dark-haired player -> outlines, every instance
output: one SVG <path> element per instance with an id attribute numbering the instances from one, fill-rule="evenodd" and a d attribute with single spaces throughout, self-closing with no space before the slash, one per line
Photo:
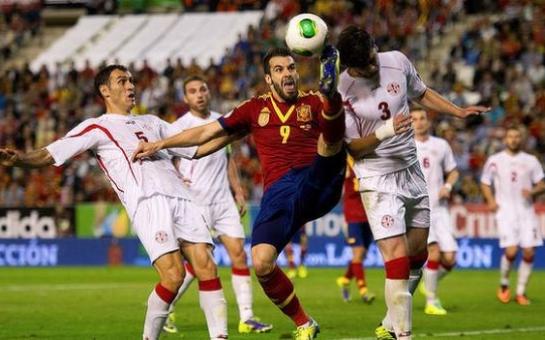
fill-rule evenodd
<path id="1" fill-rule="evenodd" d="M 487 108 L 476 106 L 460 108 L 425 85 L 413 65 L 403 53 L 396 51 L 379 53 L 372 36 L 360 27 L 350 26 L 341 31 L 337 45 L 342 65 L 347 68 L 340 76 L 338 89 L 342 96 L 346 114 L 346 134 L 349 151 L 356 161 L 354 169 L 360 181 L 360 191 L 374 237 L 384 259 L 386 272 L 385 299 L 388 309 L 385 320 L 376 332 L 379 339 L 410 339 L 412 326 L 412 298 L 409 286 L 409 276 L 413 277 L 411 285 L 415 287 L 421 275 L 421 269 L 427 257 L 426 247 L 430 220 L 429 202 L 425 179 L 419 164 L 412 130 L 398 133 L 397 122 L 411 119 L 409 112 L 409 99 L 431 110 L 448 113 L 459 118 L 484 112 Z"/>
<path id="2" fill-rule="evenodd" d="M 193 266 L 199 280 L 200 302 L 206 317 L 211 339 L 227 339 L 226 303 L 215 263 L 210 251 L 213 244 L 210 234 L 197 206 L 191 200 L 191 196 L 184 186 L 180 175 L 165 152 L 158 153 L 153 157 L 134 163 L 129 159 L 139 140 L 153 141 L 173 135 L 173 130 L 169 124 L 154 116 L 148 115 L 135 116 L 130 113 L 135 104 L 135 86 L 131 73 L 123 65 L 110 65 L 100 70 L 95 77 L 95 90 L 104 101 L 107 113 L 95 118 L 85 119 L 62 138 L 41 149 L 25 153 L 9 149 L 0 149 L 0 165 L 30 168 L 37 168 L 52 165 L 61 166 L 71 158 L 88 150 L 94 152 L 98 163 L 127 211 L 137 235 L 147 252 L 160 280 L 149 295 L 143 333 L 143 340 L 154 340 L 158 338 L 168 313 L 168 309 L 184 279 L 183 255 Z M 222 138 L 198 148 L 175 149 L 177 157 L 196 158 L 209 154 L 210 150 L 222 147 L 229 142 L 229 138 Z"/>
<path id="3" fill-rule="evenodd" d="M 254 138 L 264 174 L 264 193 L 259 214 L 256 219 L 252 232 L 252 257 L 255 273 L 265 293 L 282 312 L 291 318 L 297 327 L 294 339 L 313 339 L 319 331 L 318 325 L 303 309 L 294 291 L 293 284 L 277 265 L 276 258 L 297 230 L 307 222 L 322 216 L 333 208 L 340 198 L 345 169 L 344 132 L 344 112 L 336 87 L 338 71 L 338 54 L 334 48 L 326 47 L 321 57 L 320 94 L 300 92 L 298 88 L 299 77 L 294 59 L 289 50 L 282 48 L 270 48 L 263 61 L 265 80 L 270 89 L 269 93 L 254 97 L 238 106 L 232 112 L 212 123 L 185 131 L 173 137 L 154 143 L 141 143 L 135 154 L 135 159 L 144 159 L 159 150 L 177 146 L 199 145 L 218 137 L 251 134 Z"/>

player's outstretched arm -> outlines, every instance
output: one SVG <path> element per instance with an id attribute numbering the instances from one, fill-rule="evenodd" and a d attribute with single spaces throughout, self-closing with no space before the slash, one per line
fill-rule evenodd
<path id="1" fill-rule="evenodd" d="M 208 124 L 182 131 L 182 132 L 167 138 L 154 142 L 140 142 L 133 154 L 132 159 L 135 161 L 150 156 L 163 149 L 179 147 L 183 147 L 200 146 L 210 141 L 215 138 L 227 136 L 227 132 L 222 127 L 219 122 L 215 121 Z"/>
<path id="2" fill-rule="evenodd" d="M 431 88 L 427 88 L 423 95 L 418 99 L 414 100 L 421 105 L 430 110 L 443 113 L 446 113 L 459 118 L 465 118 L 472 115 L 478 115 L 490 111 L 491 107 L 477 106 L 470 106 L 463 108 L 456 105 L 432 89 Z"/>
<path id="3" fill-rule="evenodd" d="M 193 158 L 198 159 L 209 155 L 219 150 L 228 145 L 234 141 L 239 139 L 245 136 L 245 132 L 240 134 L 226 135 L 219 137 L 213 139 L 198 147 L 196 154 Z"/>
<path id="4" fill-rule="evenodd" d="M 49 152 L 44 148 L 26 153 L 23 153 L 19 151 L 7 148 L 0 148 L 0 165 L 7 167 L 35 168 L 39 168 L 51 165 L 53 165 L 55 162 L 53 158 Z"/>
<path id="5" fill-rule="evenodd" d="M 386 121 L 384 125 L 380 127 L 373 133 L 364 137 L 353 139 L 351 141 L 348 145 L 348 150 L 352 157 L 356 160 L 360 159 L 367 154 L 373 152 L 380 142 L 397 134 L 400 134 L 407 131 L 411 128 L 412 118 L 410 115 L 397 115 L 397 116 Z"/>

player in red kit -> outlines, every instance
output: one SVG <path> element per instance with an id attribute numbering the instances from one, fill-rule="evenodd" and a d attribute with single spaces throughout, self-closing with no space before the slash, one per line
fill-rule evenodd
<path id="1" fill-rule="evenodd" d="M 358 189 L 359 189 L 359 183 L 352 168 L 354 161 L 349 155 L 346 176 L 344 183 L 343 210 L 347 227 L 346 232 L 346 242 L 352 249 L 352 258 L 347 267 L 345 274 L 337 279 L 337 284 L 341 289 L 343 301 L 348 302 L 350 299 L 350 283 L 353 277 L 357 285 L 359 294 L 363 302 L 370 303 L 375 299 L 375 295 L 368 291 L 363 264 L 369 246 L 373 240 L 372 234 Z"/>
<path id="2" fill-rule="evenodd" d="M 137 159 L 148 157 L 161 149 L 184 145 L 198 145 L 214 139 L 229 136 L 252 134 L 256 144 L 257 152 L 264 172 L 264 193 L 259 214 L 256 219 L 252 232 L 252 261 L 256 275 L 265 293 L 274 304 L 294 322 L 297 328 L 293 335 L 295 339 L 314 339 L 319 332 L 318 324 L 304 311 L 294 291 L 293 284 L 275 263 L 278 255 L 296 232 L 307 222 L 322 216 L 331 210 L 340 198 L 345 171 L 346 157 L 343 141 L 345 127 L 342 106 L 336 87 L 338 75 L 338 53 L 333 47 L 327 46 L 321 56 L 320 94 L 299 92 L 298 87 L 299 77 L 294 59 L 289 50 L 282 48 L 269 49 L 263 61 L 265 80 L 270 89 L 269 93 L 255 97 L 241 104 L 230 113 L 214 122 L 182 132 L 176 136 L 152 143 L 140 143 L 132 158 Z"/>

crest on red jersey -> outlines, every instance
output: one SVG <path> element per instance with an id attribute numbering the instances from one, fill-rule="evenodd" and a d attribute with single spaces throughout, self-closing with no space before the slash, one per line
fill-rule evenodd
<path id="1" fill-rule="evenodd" d="M 396 82 L 392 82 L 388 84 L 386 88 L 389 94 L 394 96 L 399 94 L 400 92 L 400 85 Z"/>
<path id="2" fill-rule="evenodd" d="M 263 108 L 259 114 L 258 119 L 258 125 L 261 127 L 263 127 L 267 125 L 269 121 L 270 115 L 270 111 L 267 107 Z"/>
<path id="3" fill-rule="evenodd" d="M 296 109 L 297 115 L 297 121 L 300 122 L 310 122 L 312 119 L 312 114 L 310 105 L 304 104 L 303 104 Z"/>

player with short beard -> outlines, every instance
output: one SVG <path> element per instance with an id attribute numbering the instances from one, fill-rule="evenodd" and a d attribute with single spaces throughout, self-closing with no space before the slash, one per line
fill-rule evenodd
<path id="1" fill-rule="evenodd" d="M 270 89 L 269 93 L 254 97 L 235 108 L 232 112 L 212 123 L 185 131 L 173 137 L 154 143 L 141 143 L 135 153 L 134 159 L 145 158 L 164 148 L 199 145 L 216 138 L 241 134 L 253 136 L 264 174 L 264 193 L 259 214 L 256 219 L 252 231 L 252 261 L 256 275 L 265 293 L 274 304 L 293 321 L 297 328 L 293 335 L 296 340 L 314 339 L 319 331 L 318 325 L 303 309 L 295 293 L 293 284 L 276 264 L 278 255 L 296 232 L 307 222 L 322 216 L 331 210 L 339 201 L 344 177 L 346 158 L 343 141 L 345 126 L 341 100 L 336 88 L 338 72 L 338 53 L 330 46 L 324 49 L 321 58 L 320 94 L 300 92 L 298 88 L 298 75 L 294 58 L 286 48 L 273 48 L 268 51 L 263 62 L 265 80 Z"/>
<path id="2" fill-rule="evenodd" d="M 543 239 L 533 204 L 533 200 L 545 191 L 544 171 L 539 161 L 535 156 L 522 151 L 522 132 L 520 127 L 512 126 L 507 129 L 504 141 L 506 149 L 489 157 L 485 164 L 481 178 L 481 189 L 491 212 L 495 212 L 500 246 L 504 251 L 500 264 L 500 286 L 497 293 L 497 297 L 503 304 L 511 301 L 511 293 L 509 287 L 509 275 L 520 247 L 522 254 L 522 260 L 519 266 L 515 301 L 520 305 L 529 305 L 530 301 L 525 293 L 527 284 L 531 274 L 536 247 L 543 245 Z"/>

